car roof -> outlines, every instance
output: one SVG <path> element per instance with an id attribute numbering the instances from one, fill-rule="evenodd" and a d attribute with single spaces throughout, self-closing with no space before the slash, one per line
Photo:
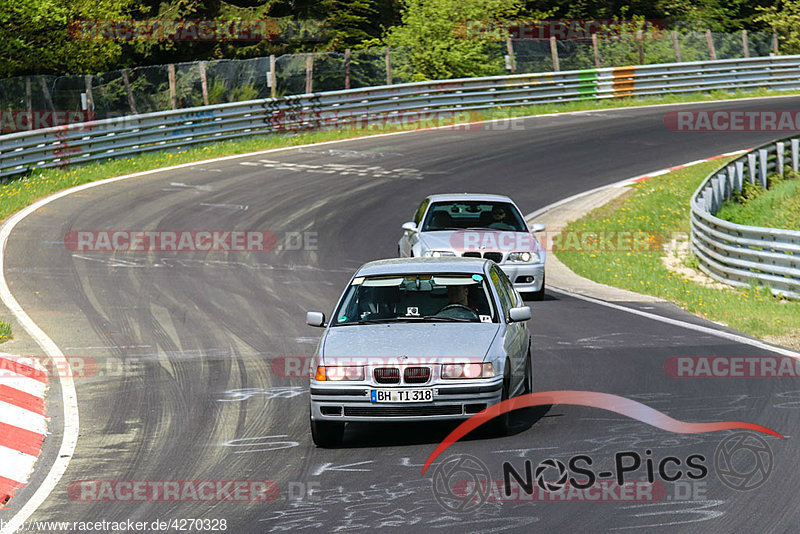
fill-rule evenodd
<path id="1" fill-rule="evenodd" d="M 356 276 L 369 276 L 389 274 L 428 273 L 484 273 L 485 265 L 492 260 L 476 258 L 450 257 L 437 258 L 396 258 L 373 261 L 365 264 L 357 271 Z"/>
<path id="2" fill-rule="evenodd" d="M 472 201 L 482 201 L 505 202 L 514 203 L 508 196 L 493 194 L 467 193 L 451 193 L 449 194 L 439 194 L 431 195 L 427 198 L 432 202 Z"/>

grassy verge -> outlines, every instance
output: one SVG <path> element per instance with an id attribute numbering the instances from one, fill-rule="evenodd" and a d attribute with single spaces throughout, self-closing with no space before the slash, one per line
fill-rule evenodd
<path id="1" fill-rule="evenodd" d="M 557 252 L 557 257 L 579 275 L 606 284 L 662 298 L 674 302 L 690 312 L 727 325 L 740 331 L 772 341 L 782 342 L 800 332 L 800 303 L 774 298 L 767 289 L 714 288 L 695 281 L 681 270 L 668 268 L 663 259 L 667 252 L 660 246 L 624 247 L 628 250 L 607 251 L 591 250 L 597 247 Z M 689 234 L 689 198 L 708 173 L 726 162 L 718 160 L 676 171 L 636 184 L 630 194 L 592 212 L 568 225 L 567 231 L 586 232 L 619 232 L 640 230 L 656 237 L 654 243 L 658 244 L 661 238 L 668 240 L 677 233 Z M 683 266 L 696 266 L 696 259 L 690 256 L 683 261 Z"/>
<path id="2" fill-rule="evenodd" d="M 736 199 L 724 203 L 717 213 L 717 217 L 733 222 L 737 224 L 795 230 L 800 230 L 800 182 L 793 172 L 787 172 L 783 178 L 775 175 L 769 177 L 769 190 L 764 190 L 759 186 L 746 183 L 742 194 Z"/>
<path id="3" fill-rule="evenodd" d="M 13 338 L 12 330 L 9 324 L 0 320 L 0 343 L 5 342 Z"/>

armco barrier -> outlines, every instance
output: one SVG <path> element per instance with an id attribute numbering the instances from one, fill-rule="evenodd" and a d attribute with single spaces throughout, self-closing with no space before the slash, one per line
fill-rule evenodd
<path id="1" fill-rule="evenodd" d="M 774 294 L 800 299 L 800 231 L 756 227 L 735 224 L 718 218 L 714 215 L 725 200 L 731 199 L 735 191 L 741 191 L 744 180 L 767 187 L 767 176 L 773 173 L 783 174 L 786 164 L 797 172 L 800 156 L 800 138 L 791 138 L 769 143 L 746 154 L 710 174 L 692 196 L 690 212 L 692 248 L 698 259 L 700 269 L 714 279 L 731 285 L 745 287 L 752 284 L 768 286 Z"/>
<path id="2" fill-rule="evenodd" d="M 800 55 L 594 69 L 549 73 L 422 82 L 302 95 L 168 111 L 74 124 L 0 136 L 0 177 L 24 173 L 33 168 L 60 167 L 106 159 L 272 132 L 365 124 L 379 120 L 412 118 L 429 114 L 460 113 L 502 106 L 507 107 L 586 100 L 696 92 L 766 88 L 781 90 L 800 90 Z"/>

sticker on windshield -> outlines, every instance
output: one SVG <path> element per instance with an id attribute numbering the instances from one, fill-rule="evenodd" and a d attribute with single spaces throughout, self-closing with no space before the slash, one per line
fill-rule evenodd
<path id="1" fill-rule="evenodd" d="M 488 315 L 480 315 L 480 321 L 483 323 L 491 323 L 492 321 L 490 316 Z"/>
<path id="2" fill-rule="evenodd" d="M 407 316 L 420 316 L 418 307 L 407 307 L 406 317 Z"/>
<path id="3" fill-rule="evenodd" d="M 342 316 L 337 319 L 337 322 L 341 323 L 346 321 L 347 320 L 347 316 Z"/>
<path id="4" fill-rule="evenodd" d="M 473 280 L 477 282 L 481 282 L 483 279 L 482 275 L 477 274 L 473 274 L 472 277 Z"/>
<path id="5" fill-rule="evenodd" d="M 365 278 L 366 277 L 358 277 L 354 279 L 353 280 L 351 285 L 360 285 L 364 282 Z"/>

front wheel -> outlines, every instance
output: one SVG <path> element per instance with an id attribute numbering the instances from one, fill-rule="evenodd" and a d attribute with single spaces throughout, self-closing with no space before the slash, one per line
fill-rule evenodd
<path id="1" fill-rule="evenodd" d="M 507 435 L 510 430 L 510 414 L 507 412 L 495 417 L 487 424 L 489 433 L 499 437 Z M 503 382 L 501 402 L 509 399 L 510 385 L 510 376 L 509 371 L 505 373 Z M 510 369 L 510 363 L 505 366 L 507 370 Z"/>
<path id="2" fill-rule="evenodd" d="M 525 384 L 523 393 L 528 394 L 533 393 L 533 382 L 532 367 L 530 347 L 529 345 L 525 369 L 525 378 L 524 376 Z"/>
<path id="3" fill-rule="evenodd" d="M 310 419 L 312 438 L 316 446 L 323 448 L 333 448 L 341 445 L 344 429 L 344 422 L 315 421 Z"/>

